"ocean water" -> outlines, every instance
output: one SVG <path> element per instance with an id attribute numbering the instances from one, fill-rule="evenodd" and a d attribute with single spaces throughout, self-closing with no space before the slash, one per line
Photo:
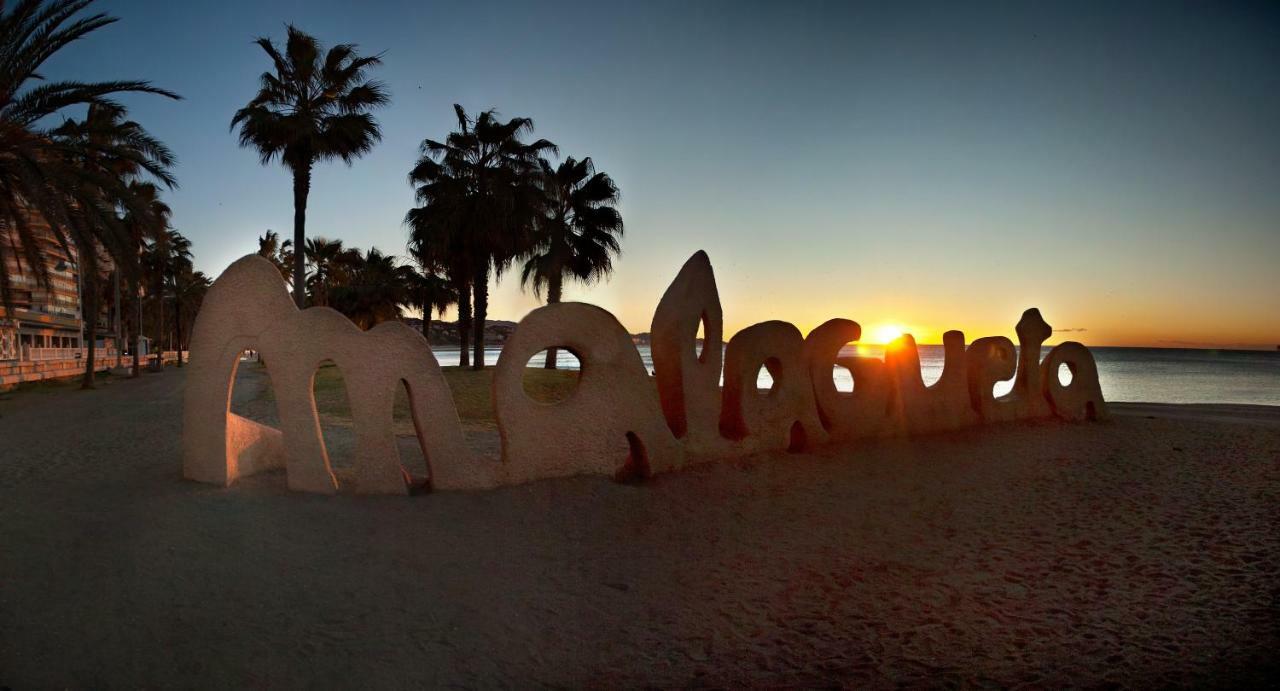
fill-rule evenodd
<path id="1" fill-rule="evenodd" d="M 1177 403 L 1212 403 L 1280 405 L 1280 351 L 1257 351 L 1091 347 L 1098 367 L 1100 384 L 1105 398 L 1110 401 Z M 923 345 L 919 347 L 923 381 L 928 385 L 936 382 L 943 369 L 943 348 L 935 345 Z M 883 358 L 883 347 L 870 345 L 846 346 L 846 354 Z M 435 347 L 434 352 L 442 365 L 457 365 L 458 351 L 456 347 Z M 854 385 L 848 370 L 836 366 L 833 376 L 839 391 L 851 391 Z M 562 369 L 578 369 L 577 357 L 561 349 L 557 362 Z M 486 363 L 495 365 L 502 350 L 498 347 L 486 348 Z M 639 346 L 638 350 L 647 369 L 654 371 L 648 346 Z M 766 370 L 761 369 L 756 385 L 765 390 L 773 383 Z M 1012 380 L 996 384 L 995 394 L 1002 395 L 1011 389 Z M 541 367 L 544 356 L 540 354 L 529 364 Z"/>

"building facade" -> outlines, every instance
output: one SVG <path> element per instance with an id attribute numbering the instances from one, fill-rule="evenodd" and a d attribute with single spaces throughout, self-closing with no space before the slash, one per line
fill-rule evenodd
<path id="1" fill-rule="evenodd" d="M 37 379 L 71 376 L 83 369 L 83 358 L 87 357 L 86 338 L 90 337 L 82 309 L 82 283 L 75 247 L 63 248 L 46 222 L 35 213 L 26 220 L 39 245 L 36 249 L 47 275 L 47 283 L 40 282 L 34 267 L 30 266 L 16 233 L 11 229 L 0 229 L 0 239 L 5 248 L 4 258 L 10 279 L 11 306 L 0 303 L 0 386 Z M 95 359 L 103 363 L 103 370 L 115 363 L 116 333 L 106 304 L 92 324 L 99 351 Z M 111 265 L 108 261 L 102 264 L 109 273 Z"/>

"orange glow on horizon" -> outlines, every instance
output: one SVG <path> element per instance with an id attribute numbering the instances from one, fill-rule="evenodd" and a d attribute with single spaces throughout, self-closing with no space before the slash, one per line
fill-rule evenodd
<path id="1" fill-rule="evenodd" d="M 876 344 L 887 345 L 903 335 L 907 333 L 904 327 L 896 324 L 888 323 L 890 324 L 881 324 L 867 330 L 869 337 L 868 342 Z"/>

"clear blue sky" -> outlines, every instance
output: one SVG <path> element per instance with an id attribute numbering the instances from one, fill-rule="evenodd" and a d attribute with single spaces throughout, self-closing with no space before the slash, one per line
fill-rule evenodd
<path id="1" fill-rule="evenodd" d="M 251 97 L 268 60 L 250 40 L 258 35 L 281 39 L 287 21 L 330 43 L 354 42 L 367 52 L 383 52 L 393 103 L 379 114 L 386 136 L 376 150 L 350 168 L 337 162 L 316 171 L 307 232 L 402 254 L 406 233 L 401 221 L 413 198 L 405 177 L 423 137 L 443 138 L 452 126 L 452 103 L 527 117 L 567 155 L 591 157 L 621 185 L 627 234 L 618 273 L 610 283 L 567 293 L 613 310 L 633 331 L 647 330 L 652 307 L 687 255 L 706 248 L 716 266 L 729 332 L 756 321 L 784 317 L 807 329 L 834 315 L 852 318 L 869 327 L 900 323 L 928 342 L 946 328 L 965 328 L 972 336 L 1009 332 L 1024 306 L 1039 305 L 1050 322 L 1090 344 L 1277 344 L 1280 334 L 1280 5 L 1224 3 L 979 3 L 629 3 L 617 8 L 598 3 L 258 2 L 103 2 L 96 5 L 123 20 L 69 49 L 44 70 L 51 78 L 144 78 L 181 93 L 187 100 L 130 99 L 131 113 L 177 151 L 181 189 L 171 195 L 175 225 L 194 241 L 198 268 L 216 275 L 233 259 L 256 250 L 256 237 L 269 228 L 291 235 L 290 181 L 285 168 L 261 166 L 227 129 L 232 113 Z M 492 317 L 517 319 L 536 303 L 509 276 L 495 291 Z"/>

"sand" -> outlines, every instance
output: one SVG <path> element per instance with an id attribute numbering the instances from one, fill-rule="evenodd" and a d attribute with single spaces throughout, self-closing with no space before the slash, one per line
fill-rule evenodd
<path id="1" fill-rule="evenodd" d="M 924 685 L 1220 685 L 1261 682 L 1277 672 L 1280 637 L 1280 413 L 1271 407 L 1239 411 L 1139 405 L 1102 424 L 1015 424 L 923 438 L 865 443 L 851 450 L 751 458 L 621 486 L 602 479 L 557 480 L 480 493 L 442 493 L 404 498 L 291 496 L 277 474 L 223 489 L 182 481 L 179 454 L 181 372 L 171 371 L 88 391 L 0 399 L 0 685 L 14 688 L 555 686 Z"/>

